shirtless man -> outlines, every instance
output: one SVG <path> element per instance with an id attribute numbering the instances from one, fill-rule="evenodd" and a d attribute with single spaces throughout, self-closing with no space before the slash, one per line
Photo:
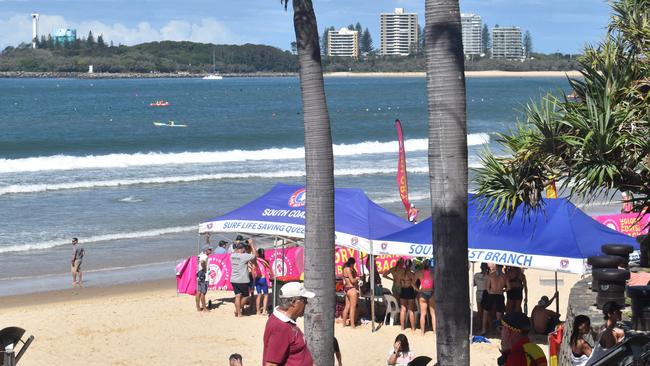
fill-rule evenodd
<path id="1" fill-rule="evenodd" d="M 507 280 L 502 271 L 502 265 L 488 264 L 490 271 L 487 281 L 487 288 L 482 300 L 481 305 L 484 310 L 481 335 L 485 335 L 492 328 L 488 325 L 496 312 L 496 318 L 499 322 L 505 309 L 504 299 L 503 295 L 506 289 L 507 284 Z"/>
<path id="2" fill-rule="evenodd" d="M 401 289 L 400 298 L 400 319 L 401 329 L 405 330 L 406 319 L 407 313 L 412 331 L 415 331 L 415 318 L 414 309 L 417 290 L 415 286 L 416 278 L 414 274 L 411 270 L 412 261 L 410 259 L 405 261 L 405 264 L 403 269 L 397 273 L 397 277 L 393 277 L 399 281 Z"/>
<path id="3" fill-rule="evenodd" d="M 560 314 L 548 309 L 547 308 L 557 299 L 558 293 L 557 291 L 551 299 L 546 296 L 541 297 L 538 303 L 533 309 L 531 313 L 531 322 L 532 322 L 534 331 L 538 334 L 547 335 L 555 330 L 555 326 L 559 324 Z"/>
<path id="4" fill-rule="evenodd" d="M 399 304 L 401 289 L 398 278 L 404 264 L 404 258 L 399 258 L 396 263 L 394 267 L 393 267 L 388 271 L 383 274 L 383 278 L 385 278 L 392 281 L 391 293 L 396 299 Z"/>

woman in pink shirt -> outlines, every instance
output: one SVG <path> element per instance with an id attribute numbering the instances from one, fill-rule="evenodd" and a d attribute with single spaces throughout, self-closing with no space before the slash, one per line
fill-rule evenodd
<path id="1" fill-rule="evenodd" d="M 427 311 L 430 315 L 432 320 L 432 328 L 435 333 L 435 310 L 434 287 L 434 273 L 430 260 L 425 260 L 423 269 L 419 270 L 416 274 L 416 278 L 420 281 L 419 295 L 420 319 L 421 332 L 425 335 L 426 327 L 426 319 Z"/>

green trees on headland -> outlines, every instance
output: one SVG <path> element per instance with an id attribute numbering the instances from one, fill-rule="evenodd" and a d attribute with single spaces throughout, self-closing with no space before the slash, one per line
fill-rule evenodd
<path id="1" fill-rule="evenodd" d="M 212 71 L 212 56 L 214 52 L 216 70 L 222 73 L 252 73 L 261 72 L 294 73 L 298 71 L 298 60 L 296 52 L 284 51 L 271 46 L 247 44 L 243 45 L 219 45 L 180 41 L 151 42 L 132 46 L 113 46 L 111 42 L 107 43 L 101 34 L 96 37 L 89 33 L 88 37 L 70 42 L 56 43 L 51 36 L 42 36 L 37 43 L 37 49 L 32 49 L 30 44 L 22 44 L 16 47 L 7 47 L 0 54 L 0 72 L 16 71 L 39 72 L 87 72 L 89 65 L 93 65 L 95 72 L 124 73 L 206 73 Z M 425 61 L 421 53 L 406 57 L 383 57 L 372 52 L 372 39 L 366 29 L 361 38 L 360 46 L 363 56 L 357 60 L 340 57 L 324 57 L 322 63 L 325 72 L 347 71 L 360 72 L 409 72 L 425 70 Z M 465 69 L 470 71 L 487 70 L 520 71 L 539 71 L 550 70 L 555 71 L 576 70 L 579 66 L 575 56 L 558 54 L 550 55 L 532 54 L 533 59 L 523 62 L 483 58 L 465 61 Z M 321 40 L 321 48 L 327 49 L 326 31 Z"/>
<path id="2" fill-rule="evenodd" d="M 69 43 L 55 44 L 51 37 L 43 37 L 39 40 L 37 49 L 33 49 L 28 45 L 24 44 L 17 47 L 7 47 L 0 55 L 0 71 L 67 72 L 86 72 L 91 64 L 96 72 L 134 72 L 141 73 L 160 72 L 164 73 L 177 72 L 202 73 L 212 71 L 213 53 L 217 70 L 223 73 L 288 72 L 297 72 L 298 66 L 296 57 L 290 53 L 270 46 L 249 44 L 241 45 L 217 45 L 182 41 L 184 42 L 169 41 L 145 43 L 134 46 L 108 46 L 101 35 L 95 39 L 90 33 L 88 38 Z"/>

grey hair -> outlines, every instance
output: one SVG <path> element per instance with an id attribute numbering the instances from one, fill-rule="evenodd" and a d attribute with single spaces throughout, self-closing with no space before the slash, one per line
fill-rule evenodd
<path id="1" fill-rule="evenodd" d="M 281 310 L 285 311 L 289 309 L 294 301 L 298 299 L 300 299 L 300 297 L 292 297 L 290 298 L 281 298 L 280 297 L 278 306 Z"/>

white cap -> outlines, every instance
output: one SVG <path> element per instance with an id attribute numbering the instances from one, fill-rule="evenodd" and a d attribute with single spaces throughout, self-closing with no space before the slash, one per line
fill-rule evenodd
<path id="1" fill-rule="evenodd" d="M 306 290 L 303 284 L 299 282 L 289 282 L 282 286 L 280 290 L 280 298 L 287 298 L 300 297 L 311 298 L 315 297 L 315 293 L 310 291 Z"/>

